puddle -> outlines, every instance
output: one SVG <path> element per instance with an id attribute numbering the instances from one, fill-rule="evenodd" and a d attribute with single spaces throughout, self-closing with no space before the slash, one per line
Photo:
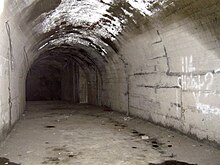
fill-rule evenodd
<path id="1" fill-rule="evenodd" d="M 135 130 L 133 130 L 132 133 L 135 134 L 140 134 Z"/>
<path id="2" fill-rule="evenodd" d="M 196 164 L 191 164 L 184 162 L 182 162 L 174 160 L 168 160 L 170 161 L 166 161 L 162 163 L 157 164 L 151 163 L 148 164 L 150 165 L 198 165 Z"/>
<path id="3" fill-rule="evenodd" d="M 133 130 L 132 129 L 132 134 L 133 132 L 134 136 L 145 136 L 146 134 L 138 132 L 139 131 Z"/>
<path id="4" fill-rule="evenodd" d="M 157 148 L 159 147 L 157 144 L 153 144 L 152 147 Z"/>
<path id="5" fill-rule="evenodd" d="M 18 164 L 12 162 L 11 163 L 9 159 L 5 158 L 0 158 L 0 165 L 20 165 Z"/>
<path id="6" fill-rule="evenodd" d="M 71 158 L 76 156 L 72 154 L 71 154 L 68 156 Z"/>
<path id="7" fill-rule="evenodd" d="M 55 126 L 45 126 L 45 128 L 55 128 Z"/>

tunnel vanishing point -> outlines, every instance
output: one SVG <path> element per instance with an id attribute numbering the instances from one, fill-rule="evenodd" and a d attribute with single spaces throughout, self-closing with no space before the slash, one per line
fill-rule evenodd
<path id="1" fill-rule="evenodd" d="M 0 138 L 2 142 L 26 109 L 26 101 L 67 101 L 74 104 L 83 103 L 99 106 L 125 113 L 129 116 L 136 116 L 151 122 L 200 139 L 220 144 L 220 4 L 220 0 L 79 0 L 1 0 L 0 13 L 0 110 Z"/>

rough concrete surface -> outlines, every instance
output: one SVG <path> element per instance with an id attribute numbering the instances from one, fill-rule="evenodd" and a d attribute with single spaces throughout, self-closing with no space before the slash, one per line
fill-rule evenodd
<path id="1" fill-rule="evenodd" d="M 131 118 L 107 108 L 99 108 L 95 106 L 83 105 L 73 105 L 62 102 L 29 102 L 27 106 L 27 110 L 22 118 L 14 128 L 4 143 L 1 145 L 0 152 L 1 157 L 7 158 L 14 163 L 25 165 L 55 164 L 70 165 L 92 165 L 145 165 L 149 163 L 156 164 L 161 162 L 175 160 L 188 163 L 202 165 L 219 165 L 220 159 L 220 151 L 217 149 L 184 136 L 177 133 L 136 118 Z"/>
<path id="2" fill-rule="evenodd" d="M 60 98 L 66 101 L 79 102 L 87 102 L 94 105 L 106 106 L 117 111 L 126 112 L 164 126 L 172 128 L 186 134 L 191 134 L 199 138 L 220 143 L 220 106 L 219 102 L 220 94 L 219 82 L 220 78 L 219 56 L 220 50 L 220 21 L 219 0 L 124 0 L 117 1 L 106 0 L 1 0 L 0 7 L 0 117 L 0 142 L 4 139 L 16 122 L 20 118 L 25 106 L 25 98 L 34 97 L 29 100 L 55 100 Z M 35 68 L 37 75 L 25 89 L 28 72 Z M 76 64 L 82 69 L 84 76 L 78 75 L 77 68 L 71 70 L 71 63 Z M 81 90 L 76 86 L 83 85 L 79 78 L 83 78 L 85 90 Z M 51 67 L 47 75 L 45 69 L 40 69 L 41 65 Z M 44 71 L 47 76 L 41 76 Z M 41 77 L 41 82 L 38 77 Z"/>

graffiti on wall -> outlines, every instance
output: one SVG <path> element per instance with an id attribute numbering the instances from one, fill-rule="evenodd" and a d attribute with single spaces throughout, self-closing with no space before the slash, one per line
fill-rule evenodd
<path id="1" fill-rule="evenodd" d="M 211 87 L 214 81 L 214 73 L 216 73 L 220 72 L 220 68 L 216 69 L 213 74 L 213 72 L 202 73 L 204 74 L 202 74 L 196 73 L 196 69 L 194 65 L 193 64 L 193 57 L 191 56 L 189 57 L 183 57 L 182 60 L 182 70 L 183 74 L 179 77 L 177 82 L 179 87 L 184 91 L 191 91 L 193 94 L 196 104 L 197 109 L 201 111 L 206 114 L 210 113 L 219 114 L 220 114 L 220 109 L 216 107 L 211 106 L 206 104 L 200 103 L 201 94 L 203 93 L 204 95 L 202 96 L 207 97 L 212 93 L 210 90 Z"/>
<path id="2" fill-rule="evenodd" d="M 213 84 L 214 76 L 212 72 L 208 72 L 204 75 L 196 74 L 196 69 L 193 65 L 193 60 L 192 56 L 188 57 L 183 57 L 182 60 L 182 70 L 184 74 L 178 78 L 178 85 L 181 89 L 186 91 L 187 90 L 193 91 L 193 94 L 196 99 L 198 99 L 201 95 L 201 89 L 202 91 L 207 93 L 204 95 L 208 96 L 208 92 L 206 91 L 209 91 L 212 84 Z"/>

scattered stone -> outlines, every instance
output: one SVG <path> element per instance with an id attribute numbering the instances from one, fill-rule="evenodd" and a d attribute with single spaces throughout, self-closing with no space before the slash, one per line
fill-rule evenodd
<path id="1" fill-rule="evenodd" d="M 25 153 L 29 154 L 33 152 L 34 151 L 28 151 Z"/>
<path id="2" fill-rule="evenodd" d="M 149 137 L 145 135 L 140 137 L 142 138 L 140 139 L 145 140 L 149 140 Z"/>
<path id="3" fill-rule="evenodd" d="M 128 121 L 132 119 L 131 117 L 124 117 L 124 121 Z"/>

